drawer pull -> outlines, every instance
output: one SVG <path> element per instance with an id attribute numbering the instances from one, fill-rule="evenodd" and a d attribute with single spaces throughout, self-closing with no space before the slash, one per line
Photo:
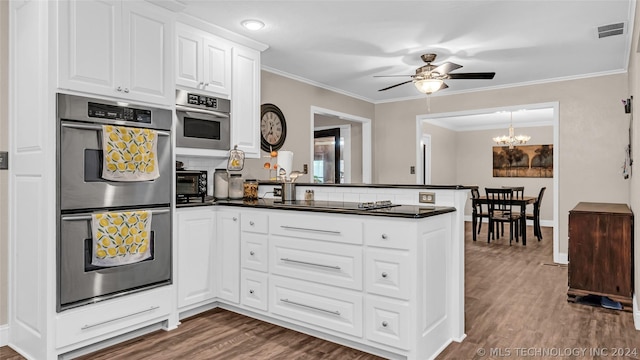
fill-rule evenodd
<path id="1" fill-rule="evenodd" d="M 286 262 L 308 265 L 326 268 L 338 270 L 342 270 L 340 266 L 328 265 L 321 264 L 303 261 L 285 258 L 281 258 L 280 260 Z"/>
<path id="2" fill-rule="evenodd" d="M 250 226 L 254 226 L 256 224 L 252 221 L 250 221 L 249 224 Z"/>
<path id="3" fill-rule="evenodd" d="M 388 274 L 386 272 L 382 272 L 381 276 L 384 278 L 387 278 Z"/>
<path id="4" fill-rule="evenodd" d="M 387 321 L 383 321 L 382 324 L 383 327 L 387 327 L 388 326 L 388 322 Z"/>
<path id="5" fill-rule="evenodd" d="M 101 322 L 92 324 L 84 325 L 81 329 L 81 330 L 85 330 L 102 325 L 112 322 L 120 320 L 133 316 L 141 314 L 155 310 L 161 307 L 159 306 L 152 306 L 150 308 L 133 313 L 119 317 Z"/>
<path id="6" fill-rule="evenodd" d="M 249 292 L 250 294 L 254 294 L 254 290 L 252 289 L 250 289 Z"/>
<path id="7" fill-rule="evenodd" d="M 381 238 L 385 240 L 388 239 L 388 235 L 383 233 L 381 236 Z"/>
<path id="8" fill-rule="evenodd" d="M 340 316 L 341 313 L 338 311 L 328 310 L 310 305 L 308 305 L 288 300 L 289 299 L 282 299 L 279 301 L 286 303 L 315 310 L 331 314 L 338 316 Z"/>
<path id="9" fill-rule="evenodd" d="M 306 228 L 289 226 L 281 225 L 281 228 L 288 230 L 307 231 L 312 232 L 316 232 L 330 234 L 339 235 L 342 233 L 339 231 L 326 230 L 320 229 Z"/>
<path id="10" fill-rule="evenodd" d="M 254 251 L 250 251 L 250 255 L 252 256 L 256 254 L 255 253 Z"/>
<path id="11" fill-rule="evenodd" d="M 238 220 L 237 217 L 233 217 L 232 219 L 234 222 Z"/>

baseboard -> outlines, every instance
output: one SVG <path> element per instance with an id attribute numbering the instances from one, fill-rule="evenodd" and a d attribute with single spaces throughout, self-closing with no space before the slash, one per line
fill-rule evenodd
<path id="1" fill-rule="evenodd" d="M 639 331 L 640 331 L 640 309 L 638 306 L 638 300 L 635 293 L 634 292 L 633 299 L 633 314 L 635 329 Z"/>
<path id="2" fill-rule="evenodd" d="M 5 325 L 0 325 L 0 346 L 4 346 L 8 345 L 9 329 L 9 325 L 7 324 L 3 324 Z"/>
<path id="3" fill-rule="evenodd" d="M 560 264 L 568 264 L 568 253 L 554 253 L 554 262 Z"/>
<path id="4" fill-rule="evenodd" d="M 539 224 L 543 227 L 552 227 L 555 225 L 554 224 L 553 220 L 541 220 Z M 468 222 L 472 222 L 472 216 L 470 215 L 465 215 L 464 217 L 464 221 Z M 533 220 L 527 220 L 527 225 L 532 226 L 533 224 Z M 481 221 L 485 224 L 488 223 L 488 220 L 483 218 Z"/>

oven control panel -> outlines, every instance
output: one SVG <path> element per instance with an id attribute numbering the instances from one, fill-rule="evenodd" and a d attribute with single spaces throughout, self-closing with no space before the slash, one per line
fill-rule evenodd
<path id="1" fill-rule="evenodd" d="M 189 93 L 187 99 L 188 104 L 193 105 L 203 106 L 208 108 L 217 109 L 218 107 L 218 98 L 201 95 L 197 94 Z"/>
<path id="2" fill-rule="evenodd" d="M 88 105 L 88 117 L 99 118 L 114 120 L 122 120 L 126 121 L 151 124 L 151 111 L 146 109 L 139 109 L 121 106 L 112 105 L 89 102 Z"/>

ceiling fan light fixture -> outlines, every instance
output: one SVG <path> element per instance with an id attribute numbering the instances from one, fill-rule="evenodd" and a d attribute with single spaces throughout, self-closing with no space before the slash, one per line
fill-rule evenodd
<path id="1" fill-rule="evenodd" d="M 428 95 L 433 93 L 437 91 L 441 88 L 443 84 L 443 80 L 439 79 L 421 79 L 423 80 L 418 80 L 414 82 L 414 84 L 418 90 L 419 91 Z"/>
<path id="2" fill-rule="evenodd" d="M 248 19 L 241 22 L 242 26 L 249 30 L 256 31 L 261 29 L 266 25 L 261 21 L 253 19 Z"/>

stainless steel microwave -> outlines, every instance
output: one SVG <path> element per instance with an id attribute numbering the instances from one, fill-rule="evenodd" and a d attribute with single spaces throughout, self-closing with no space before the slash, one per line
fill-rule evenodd
<path id="1" fill-rule="evenodd" d="M 176 147 L 192 148 L 212 150 L 230 150 L 230 100 L 178 89 L 176 92 L 176 114 L 177 118 L 176 131 Z"/>

